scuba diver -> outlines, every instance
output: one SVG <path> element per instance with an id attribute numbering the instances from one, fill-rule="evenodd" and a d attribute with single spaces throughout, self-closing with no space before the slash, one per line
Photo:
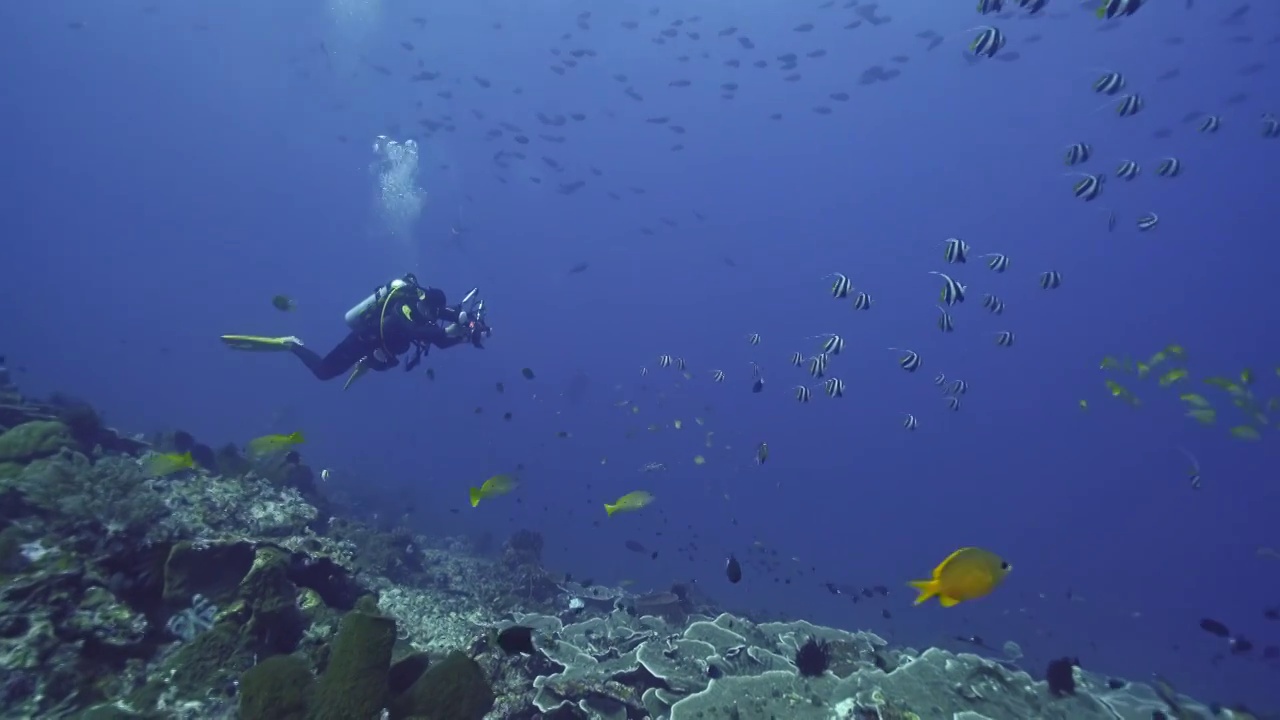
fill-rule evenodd
<path id="1" fill-rule="evenodd" d="M 484 301 L 476 299 L 477 289 L 472 289 L 457 306 L 449 307 L 443 290 L 422 286 L 411 272 L 380 287 L 346 313 L 345 320 L 350 330 L 347 336 L 323 357 L 306 347 L 298 337 L 265 337 L 242 335 L 223 335 L 220 339 L 232 349 L 254 351 L 289 351 L 301 359 L 319 380 L 326 381 L 350 371 L 344 390 L 370 369 L 381 373 L 400 364 L 399 356 L 414 348 L 414 356 L 405 363 L 406 371 L 414 369 L 432 346 L 445 349 L 466 341 L 483 350 L 482 340 L 492 333 L 485 319 Z"/>

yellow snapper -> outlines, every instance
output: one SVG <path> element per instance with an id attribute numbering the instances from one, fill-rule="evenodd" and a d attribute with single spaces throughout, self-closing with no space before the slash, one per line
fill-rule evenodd
<path id="1" fill-rule="evenodd" d="M 645 491 L 633 491 L 621 497 L 612 504 L 604 504 L 608 517 L 618 512 L 626 512 L 638 510 L 648 505 L 654 500 L 654 496 L 650 493 Z"/>
<path id="2" fill-rule="evenodd" d="M 513 476 L 506 474 L 498 474 L 491 477 L 480 486 L 470 488 L 469 494 L 472 507 L 477 507 L 481 500 L 506 494 L 517 486 L 517 481 Z"/>
<path id="3" fill-rule="evenodd" d="M 194 468 L 195 464 L 190 452 L 179 453 L 153 454 L 147 461 L 147 474 L 151 477 L 160 477 L 169 475 L 182 470 Z"/>
<path id="4" fill-rule="evenodd" d="M 935 568 L 931 579 L 913 581 L 908 584 L 920 592 L 914 603 L 918 605 L 937 595 L 942 607 L 952 607 L 960 602 L 985 596 L 994 590 L 1001 583 L 1012 568 L 1010 564 L 994 553 L 975 547 L 964 547 L 952 553 Z"/>
<path id="5" fill-rule="evenodd" d="M 301 432 L 294 432 L 287 435 L 275 434 L 263 436 L 250 441 L 247 446 L 251 454 L 256 455 L 268 454 L 285 450 L 305 441 Z"/>

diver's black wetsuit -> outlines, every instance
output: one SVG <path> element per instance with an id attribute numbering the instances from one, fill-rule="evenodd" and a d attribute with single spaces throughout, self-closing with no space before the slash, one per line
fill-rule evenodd
<path id="1" fill-rule="evenodd" d="M 416 346 L 425 354 L 431 345 L 442 349 L 451 347 L 469 339 L 476 347 L 481 347 L 479 333 L 474 331 L 455 337 L 449 336 L 439 322 L 455 323 L 459 321 L 459 309 L 445 306 L 443 292 L 432 289 L 429 296 L 437 302 L 420 303 L 414 295 L 406 295 L 404 299 L 393 299 L 382 316 L 387 319 L 380 332 L 377 319 L 373 321 L 370 328 L 352 331 L 326 355 L 322 357 L 312 350 L 302 345 L 294 345 L 289 349 L 323 382 L 347 373 L 362 359 L 367 368 L 376 371 L 384 371 L 399 364 L 397 357 Z M 420 356 L 409 362 L 408 370 L 415 365 Z"/>

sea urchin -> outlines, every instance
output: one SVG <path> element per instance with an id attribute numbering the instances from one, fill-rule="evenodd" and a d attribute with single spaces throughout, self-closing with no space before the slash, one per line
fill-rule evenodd
<path id="1" fill-rule="evenodd" d="M 798 649 L 795 656 L 795 663 L 801 675 L 805 677 L 817 677 L 823 675 L 829 667 L 831 658 L 831 651 L 830 644 L 825 641 L 820 641 L 811 636 Z"/>

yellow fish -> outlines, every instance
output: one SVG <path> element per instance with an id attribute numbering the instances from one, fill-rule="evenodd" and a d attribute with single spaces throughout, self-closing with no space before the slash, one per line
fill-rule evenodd
<path id="1" fill-rule="evenodd" d="M 633 491 L 621 497 L 612 504 L 604 504 L 608 517 L 618 512 L 638 510 L 648 505 L 654 500 L 654 496 L 650 493 L 645 491 Z"/>
<path id="2" fill-rule="evenodd" d="M 517 481 L 513 476 L 506 474 L 498 474 L 491 477 L 480 486 L 470 488 L 469 496 L 472 507 L 477 507 L 481 500 L 506 494 L 516 487 Z"/>
<path id="3" fill-rule="evenodd" d="M 195 464 L 190 451 L 179 454 L 175 453 L 152 455 L 147 462 L 147 474 L 151 477 L 163 477 L 182 470 L 194 468 Z"/>
<path id="4" fill-rule="evenodd" d="M 250 441 L 247 446 L 251 454 L 256 455 L 268 454 L 281 451 L 304 442 L 304 438 L 301 432 L 296 432 L 286 435 L 276 434 L 263 436 Z"/>
<path id="5" fill-rule="evenodd" d="M 908 584 L 920 592 L 914 603 L 920 604 L 937 595 L 942 607 L 951 607 L 963 601 L 979 598 L 989 594 L 1001 583 L 1012 568 L 1010 564 L 994 553 L 976 547 L 966 547 L 953 552 L 934 569 L 931 579 L 913 581 Z"/>

